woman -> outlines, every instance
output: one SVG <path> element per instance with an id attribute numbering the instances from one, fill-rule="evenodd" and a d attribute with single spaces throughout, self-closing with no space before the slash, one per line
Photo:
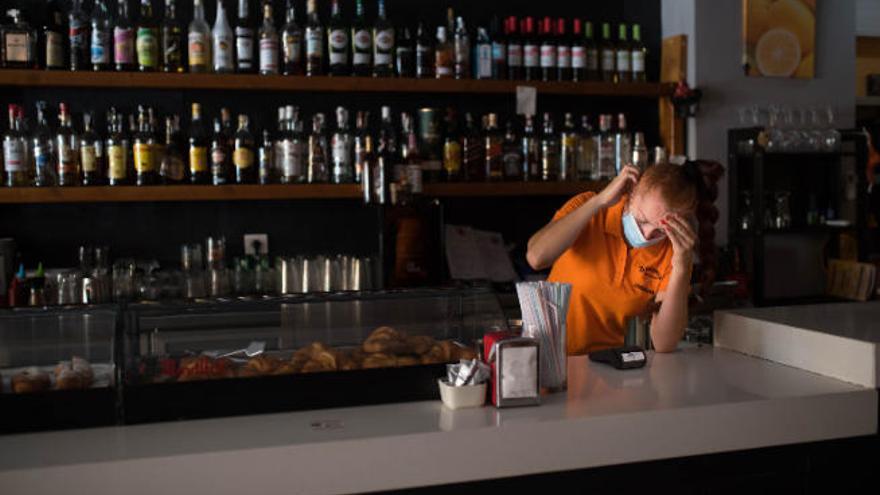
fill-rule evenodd
<path id="1" fill-rule="evenodd" d="M 533 235 L 528 244 L 527 260 L 534 269 L 544 269 L 552 265 L 549 281 L 572 283 L 572 294 L 567 323 L 567 350 L 570 355 L 582 354 L 601 349 L 623 345 L 627 318 L 653 312 L 650 330 L 654 349 L 659 352 L 674 351 L 683 334 L 688 314 L 687 308 L 696 234 L 688 219 L 693 218 L 702 179 L 695 163 L 689 161 L 686 165 L 658 164 L 641 173 L 637 168 L 628 165 L 601 193 L 586 192 L 571 199 L 558 211 L 551 222 Z"/>

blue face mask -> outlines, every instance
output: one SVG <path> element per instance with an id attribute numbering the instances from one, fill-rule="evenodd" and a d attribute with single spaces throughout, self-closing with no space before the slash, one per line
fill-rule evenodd
<path id="1" fill-rule="evenodd" d="M 636 248 L 642 248 L 651 246 L 659 242 L 664 238 L 658 237 L 650 240 L 645 238 L 637 222 L 632 214 L 627 212 L 622 217 L 623 230 L 626 240 L 631 247 Z"/>

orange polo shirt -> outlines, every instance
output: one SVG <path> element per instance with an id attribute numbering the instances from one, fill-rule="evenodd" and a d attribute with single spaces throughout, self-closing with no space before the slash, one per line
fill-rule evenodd
<path id="1" fill-rule="evenodd" d="M 591 218 L 575 241 L 554 263 L 548 280 L 573 284 L 567 321 L 567 350 L 570 355 L 584 354 L 596 350 L 623 345 L 627 318 L 645 313 L 656 294 L 666 288 L 672 267 L 671 262 L 673 251 L 668 238 L 650 247 L 634 249 L 629 247 L 623 234 L 622 215 L 628 198 L 624 197 L 616 205 L 598 212 Z M 562 218 L 587 202 L 596 193 L 586 192 L 572 198 L 554 215 L 554 221 Z"/>

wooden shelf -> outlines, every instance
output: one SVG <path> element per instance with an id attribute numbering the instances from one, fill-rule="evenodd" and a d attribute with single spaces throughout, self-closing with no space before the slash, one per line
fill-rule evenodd
<path id="1" fill-rule="evenodd" d="M 115 72 L 79 72 L 0 69 L 0 86 L 28 88 L 40 87 L 146 89 L 175 90 L 213 90 L 313 92 L 397 93 L 469 94 L 514 94 L 517 86 L 534 86 L 540 94 L 562 95 L 659 98 L 671 95 L 673 88 L 672 84 L 648 83 L 561 82 L 392 78 L 342 77 L 267 76 L 246 74 L 198 74 Z"/>
<path id="2" fill-rule="evenodd" d="M 130 186 L 102 187 L 0 188 L 0 204 L 50 204 L 73 203 L 157 202 L 243 201 L 252 200 L 293 200 L 314 199 L 359 200 L 362 196 L 360 186 L 356 184 L 335 185 L 331 184 L 304 184 L 300 185 L 242 185 L 216 186 L 162 186 L 142 187 Z M 602 186 L 603 182 L 537 183 L 504 182 L 500 183 L 445 183 L 425 185 L 425 195 L 431 197 L 470 197 L 571 196 L 589 190 L 596 190 Z"/>

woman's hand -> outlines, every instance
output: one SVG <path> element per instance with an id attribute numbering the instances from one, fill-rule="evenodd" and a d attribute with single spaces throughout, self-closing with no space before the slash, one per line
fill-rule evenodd
<path id="1" fill-rule="evenodd" d="M 601 208 L 606 209 L 618 203 L 623 195 L 631 190 L 638 181 L 640 174 L 640 170 L 632 165 L 626 165 L 623 169 L 596 197 Z"/>
<path id="2" fill-rule="evenodd" d="M 673 269 L 684 270 L 689 270 L 693 260 L 693 253 L 696 242 L 696 234 L 690 225 L 684 218 L 677 214 L 671 213 L 661 220 L 661 225 L 665 233 L 672 243 L 673 249 L 673 254 L 672 263 Z"/>

